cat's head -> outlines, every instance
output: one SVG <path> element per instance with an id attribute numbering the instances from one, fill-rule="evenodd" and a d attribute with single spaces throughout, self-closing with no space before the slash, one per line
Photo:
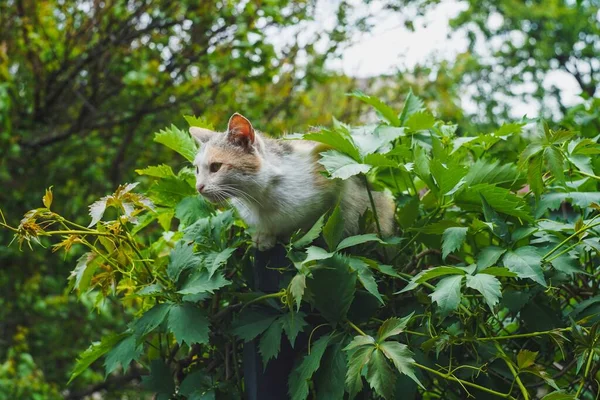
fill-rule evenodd
<path id="1" fill-rule="evenodd" d="M 244 198 L 250 196 L 257 190 L 260 183 L 260 177 L 261 165 L 263 160 L 260 153 L 262 143 L 249 120 L 235 112 L 229 120 L 227 131 L 223 133 L 196 127 L 190 128 L 190 133 L 200 144 L 200 149 L 194 161 L 196 180 L 196 188 L 200 194 L 212 201 L 220 201 L 232 197 Z"/>

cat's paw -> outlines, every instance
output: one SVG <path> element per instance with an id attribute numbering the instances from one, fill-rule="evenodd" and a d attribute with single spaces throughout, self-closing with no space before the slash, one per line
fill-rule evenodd
<path id="1" fill-rule="evenodd" d="M 260 251 L 265 251 L 274 247 L 276 243 L 276 237 L 273 235 L 265 233 L 256 233 L 252 239 L 253 246 L 255 247 Z"/>

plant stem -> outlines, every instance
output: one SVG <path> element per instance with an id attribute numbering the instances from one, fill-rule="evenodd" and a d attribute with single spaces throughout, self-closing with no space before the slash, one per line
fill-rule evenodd
<path id="1" fill-rule="evenodd" d="M 424 365 L 415 362 L 412 364 L 421 369 L 434 374 L 442 378 L 460 383 L 460 384 L 472 387 L 482 391 L 499 397 L 508 399 L 512 400 L 516 400 L 511 394 L 507 394 L 495 391 L 496 390 L 489 389 L 474 383 L 457 378 L 454 376 L 440 372 L 436 370 L 430 368 Z"/>
<path id="2" fill-rule="evenodd" d="M 364 336 L 369 336 L 356 325 L 352 322 L 348 320 L 349 321 L 347 321 L 350 326 L 361 335 Z"/>
<path id="3" fill-rule="evenodd" d="M 496 348 L 504 357 L 502 357 L 510 371 L 514 377 L 517 384 L 523 396 L 523 400 L 529 400 L 529 394 L 526 388 L 520 378 L 518 373 L 515 369 L 511 361 L 507 359 L 504 351 L 498 343 L 494 343 Z"/>
<path id="4" fill-rule="evenodd" d="M 563 328 L 545 331 L 534 332 L 519 334 L 491 337 L 476 338 L 475 341 L 488 341 L 507 340 L 532 337 L 541 336 L 561 332 L 571 331 L 571 327 Z"/>
<path id="5" fill-rule="evenodd" d="M 555 252 L 565 244 L 573 238 L 577 236 L 581 233 L 596 226 L 600 226 L 600 222 L 596 222 L 598 223 L 588 225 L 584 227 L 581 228 L 561 242 L 542 257 L 542 261 L 544 261 Z"/>
<path id="6" fill-rule="evenodd" d="M 248 306 L 254 303 L 273 298 L 280 298 L 286 295 L 285 289 L 281 291 L 264 295 L 251 300 L 244 304 L 244 305 L 240 311 L 241 311 Z"/>
<path id="7" fill-rule="evenodd" d="M 91 231 L 75 230 L 64 230 L 62 231 L 46 231 L 42 234 L 45 235 L 82 235 L 103 236 L 119 236 L 112 233 L 106 232 Z"/>

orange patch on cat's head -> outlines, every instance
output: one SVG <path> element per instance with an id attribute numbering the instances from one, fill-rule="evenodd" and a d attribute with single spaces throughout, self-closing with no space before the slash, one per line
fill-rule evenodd
<path id="1" fill-rule="evenodd" d="M 212 163 L 221 163 L 229 168 L 237 170 L 246 173 L 256 173 L 259 171 L 261 164 L 260 159 L 256 154 L 248 152 L 238 147 L 223 143 L 222 147 L 216 144 L 207 148 L 205 157 L 209 164 Z"/>

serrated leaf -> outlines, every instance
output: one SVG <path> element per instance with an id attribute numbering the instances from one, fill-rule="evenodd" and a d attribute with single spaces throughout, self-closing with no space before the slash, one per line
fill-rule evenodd
<path id="1" fill-rule="evenodd" d="M 343 321 L 354 298 L 357 274 L 351 271 L 349 267 L 342 261 L 340 257 L 334 257 L 323 261 L 323 268 L 313 271 L 313 278 L 308 280 L 307 286 L 314 295 L 314 306 L 322 315 L 325 318 L 332 323 Z M 335 281 L 335 285 L 331 284 Z"/>
<path id="2" fill-rule="evenodd" d="M 437 303 L 440 308 L 441 315 L 446 315 L 455 310 L 460 303 L 461 293 L 461 286 L 463 278 L 463 275 L 456 275 L 442 278 L 436 286 L 434 292 L 430 294 L 433 302 Z"/>
<path id="3" fill-rule="evenodd" d="M 565 183 L 564 166 L 564 158 L 561 152 L 555 146 L 549 146 L 544 151 L 544 157 L 552 174 L 555 178 L 558 183 L 563 184 Z"/>
<path id="4" fill-rule="evenodd" d="M 494 307 L 499 301 L 502 296 L 501 289 L 501 283 L 497 278 L 489 274 L 479 274 L 475 275 L 466 275 L 466 286 L 478 291 L 483 295 L 484 299 L 492 311 Z"/>
<path id="5" fill-rule="evenodd" d="M 220 252 L 212 252 L 206 255 L 204 260 L 204 264 L 209 273 L 208 277 L 211 278 L 216 271 L 222 266 L 226 264 L 229 259 L 236 249 L 231 247 L 225 249 Z"/>
<path id="6" fill-rule="evenodd" d="M 521 349 L 517 355 L 517 366 L 521 369 L 525 369 L 530 367 L 534 365 L 535 364 L 535 360 L 537 357 L 539 353 L 537 352 L 530 351 L 525 349 Z"/>
<path id="7" fill-rule="evenodd" d="M 175 385 L 172 374 L 169 368 L 162 359 L 156 359 L 151 362 L 150 371 L 150 375 L 144 376 L 142 378 L 142 386 L 148 390 L 155 393 L 168 395 L 167 400 L 175 391 Z"/>
<path id="8" fill-rule="evenodd" d="M 183 270 L 199 266 L 201 258 L 196 255 L 193 250 L 193 245 L 182 240 L 181 240 L 176 243 L 174 248 L 171 252 L 169 258 L 169 263 L 167 267 L 167 274 L 171 280 L 176 281 Z"/>
<path id="9" fill-rule="evenodd" d="M 484 270 L 479 272 L 482 274 L 487 274 L 499 277 L 516 277 L 517 275 L 516 273 L 512 272 L 506 268 L 502 267 L 489 267 Z"/>
<path id="10" fill-rule="evenodd" d="M 344 231 L 344 223 L 340 205 L 338 203 L 329 217 L 323 229 L 323 236 L 327 244 L 330 251 L 334 250 L 342 239 Z"/>
<path id="11" fill-rule="evenodd" d="M 325 249 L 315 246 L 311 246 L 306 249 L 307 258 L 303 261 L 303 263 L 307 263 L 313 261 L 323 260 L 328 259 L 334 256 L 335 253 L 331 253 L 326 251 Z"/>
<path id="12" fill-rule="evenodd" d="M 424 104 L 422 100 L 417 96 L 413 94 L 412 90 L 410 90 L 406 98 L 404 106 L 402 111 L 398 117 L 400 121 L 400 125 L 404 125 L 408 118 L 414 114 L 420 111 L 424 108 Z"/>
<path id="13" fill-rule="evenodd" d="M 162 206 L 174 208 L 184 199 L 191 196 L 196 196 L 197 194 L 194 188 L 187 182 L 176 178 L 164 178 L 154 183 L 147 194 L 154 203 Z"/>
<path id="14" fill-rule="evenodd" d="M 377 282 L 376 282 L 372 272 L 367 264 L 362 260 L 358 258 L 352 257 L 347 259 L 350 266 L 352 268 L 357 272 L 359 280 L 365 289 L 374 296 L 378 300 L 381 305 L 384 305 L 385 303 L 378 289 Z"/>
<path id="15" fill-rule="evenodd" d="M 310 244 L 317 238 L 318 238 L 323 228 L 325 215 L 322 215 L 315 223 L 308 232 L 307 232 L 299 239 L 293 242 L 292 245 L 295 248 L 302 248 Z"/>
<path id="16" fill-rule="evenodd" d="M 289 393 L 292 400 L 304 400 L 308 397 L 309 391 L 309 381 L 315 372 L 319 367 L 323 356 L 331 338 L 331 335 L 325 335 L 314 342 L 309 353 L 305 356 L 300 364 L 291 372 L 289 379 Z"/>
<path id="17" fill-rule="evenodd" d="M 89 214 L 92 218 L 92 220 L 88 226 L 89 227 L 95 226 L 102 218 L 106 209 L 107 205 L 108 197 L 103 197 L 103 198 L 93 203 L 89 207 Z"/>
<path id="18" fill-rule="evenodd" d="M 290 292 L 296 303 L 297 310 L 299 310 L 302 299 L 306 286 L 306 275 L 302 274 L 298 274 L 290 281 Z"/>
<path id="19" fill-rule="evenodd" d="M 457 250 L 459 250 L 466 239 L 468 228 L 466 227 L 452 227 L 445 230 L 442 237 L 442 255 L 444 259 L 451 253 Z"/>
<path id="20" fill-rule="evenodd" d="M 368 363 L 367 374 L 367 380 L 371 388 L 375 389 L 375 392 L 387 400 L 393 398 L 396 376 L 389 365 L 384 354 L 380 350 L 375 350 L 371 356 Z"/>
<path id="21" fill-rule="evenodd" d="M 245 310 L 237 320 L 232 324 L 232 333 L 246 342 L 250 341 L 268 329 L 271 324 L 278 318 L 278 315 L 261 310 Z"/>
<path id="22" fill-rule="evenodd" d="M 124 337 L 128 336 L 125 332 L 120 334 L 113 334 L 103 337 L 101 341 L 93 343 L 83 352 L 78 356 L 77 361 L 71 373 L 71 375 L 67 384 L 69 384 L 82 373 L 87 370 L 90 365 L 112 349 L 115 345 L 121 341 Z"/>
<path id="23" fill-rule="evenodd" d="M 398 292 L 396 293 L 403 293 L 415 289 L 420 284 L 441 276 L 452 275 L 465 275 L 465 270 L 455 267 L 445 266 L 441 266 L 428 269 L 429 270 L 422 271 L 415 276 L 411 280 L 408 285 Z"/>
<path id="24" fill-rule="evenodd" d="M 185 198 L 180 201 L 175 208 L 175 215 L 184 225 L 189 226 L 201 218 L 209 217 L 212 213 L 212 208 L 203 198 L 197 195 L 193 195 Z"/>
<path id="25" fill-rule="evenodd" d="M 484 248 L 480 251 L 477 257 L 477 270 L 480 271 L 484 270 L 496 264 L 499 259 L 507 250 L 499 247 L 491 245 Z"/>
<path id="26" fill-rule="evenodd" d="M 168 314 L 170 309 L 170 305 L 165 303 L 161 303 L 163 304 L 158 304 L 143 314 L 142 317 L 136 320 L 132 323 L 132 327 L 136 337 L 141 338 L 155 329 L 164 321 Z"/>
<path id="27" fill-rule="evenodd" d="M 420 130 L 424 130 L 429 129 L 433 127 L 435 122 L 435 118 L 430 112 L 426 111 L 420 111 L 411 115 L 406 121 L 404 125 L 411 130 L 415 132 Z"/>
<path id="28" fill-rule="evenodd" d="M 88 290 L 91 280 L 101 261 L 100 257 L 95 253 L 89 252 L 82 255 L 78 260 L 76 266 L 68 279 L 74 280 L 73 289 L 77 289 L 81 294 Z"/>
<path id="29" fill-rule="evenodd" d="M 577 399 L 575 395 L 562 392 L 563 391 L 558 391 L 547 394 L 540 400 L 575 400 Z"/>
<path id="30" fill-rule="evenodd" d="M 424 387 L 415 375 L 414 372 L 414 368 L 412 364 L 414 363 L 413 354 L 406 345 L 393 341 L 387 341 L 379 345 L 380 349 L 387 358 L 392 361 L 394 365 L 399 372 L 408 376 L 416 383 L 423 388 Z"/>
<path id="31" fill-rule="evenodd" d="M 184 342 L 189 346 L 196 343 L 207 344 L 209 340 L 210 322 L 203 311 L 190 303 L 172 305 L 168 315 L 167 322 L 168 329 L 173 333 L 178 344 L 182 344 Z"/>
<path id="32" fill-rule="evenodd" d="M 396 112 L 378 98 L 373 96 L 369 96 L 360 91 L 356 90 L 349 95 L 362 101 L 367 104 L 371 105 L 376 110 L 379 117 L 391 125 L 398 127 L 402 125 L 400 119 L 397 117 Z"/>
<path id="33" fill-rule="evenodd" d="M 542 156 L 531 157 L 528 163 L 527 174 L 527 181 L 530 187 L 536 198 L 539 198 L 544 189 L 543 172 L 543 167 Z"/>
<path id="34" fill-rule="evenodd" d="M 304 134 L 302 139 L 322 143 L 336 150 L 338 154 L 346 155 L 350 156 L 352 160 L 360 160 L 360 154 L 354 143 L 350 134 L 340 132 L 340 130 L 330 130 L 324 129 L 319 132 Z"/>
<path id="35" fill-rule="evenodd" d="M 317 400 L 343 399 L 344 395 L 344 387 L 346 371 L 347 371 L 346 358 L 341 349 L 341 344 L 337 343 L 328 347 L 326 352 L 322 359 L 319 369 L 316 371 L 315 380 Z"/>
<path id="36" fill-rule="evenodd" d="M 400 334 L 406 327 L 408 323 L 412 317 L 414 312 L 403 318 L 395 318 L 397 317 L 390 318 L 383 322 L 378 331 L 378 335 L 377 342 L 381 343 L 390 337 Z"/>
<path id="37" fill-rule="evenodd" d="M 105 371 L 105 376 L 107 376 L 113 372 L 120 364 L 125 372 L 133 360 L 137 360 L 143 353 L 143 346 L 137 343 L 135 336 L 131 335 L 121 340 L 107 355 L 104 363 Z"/>
<path id="38" fill-rule="evenodd" d="M 135 172 L 140 175 L 150 176 L 160 178 L 175 178 L 175 175 L 171 167 L 165 164 L 161 164 L 156 166 L 150 166 L 146 168 L 142 169 L 136 169 Z"/>
<path id="39" fill-rule="evenodd" d="M 185 157 L 188 161 L 192 162 L 196 156 L 197 147 L 195 142 L 188 133 L 179 129 L 172 124 L 171 127 L 162 130 L 155 134 L 154 141 L 164 145 L 175 151 Z"/>
<path id="40" fill-rule="evenodd" d="M 191 127 L 198 127 L 206 129 L 213 130 L 214 132 L 214 127 L 212 123 L 208 122 L 205 118 L 193 116 L 191 115 L 184 115 L 183 117 L 189 125 Z"/>
<path id="41" fill-rule="evenodd" d="M 284 332 L 285 332 L 292 347 L 294 347 L 295 341 L 299 333 L 303 331 L 304 327 L 308 325 L 305 320 L 306 314 L 302 312 L 289 312 L 282 317 L 278 318 L 283 327 Z"/>
<path id="42" fill-rule="evenodd" d="M 557 210 L 564 201 L 568 201 L 572 204 L 582 209 L 588 208 L 594 203 L 600 203 L 600 192 L 570 192 L 568 193 L 550 193 L 542 195 L 535 213 L 536 218 L 540 217 L 548 210 Z"/>
<path id="43" fill-rule="evenodd" d="M 581 267 L 578 258 L 568 254 L 564 254 L 556 258 L 551 261 L 552 266 L 557 270 L 572 276 L 577 273 L 584 273 L 585 271 L 581 269 Z"/>
<path id="44" fill-rule="evenodd" d="M 178 293 L 185 294 L 214 293 L 214 291 L 231 284 L 221 273 L 217 273 L 211 276 L 208 270 L 203 270 L 191 276 L 186 283 Z"/>
<path id="45" fill-rule="evenodd" d="M 502 163 L 497 160 L 491 162 L 483 159 L 479 159 L 470 167 L 465 177 L 466 183 L 470 186 L 481 184 L 509 185 L 516 181 L 519 177 L 519 173 L 514 164 L 508 163 Z"/>
<path id="46" fill-rule="evenodd" d="M 345 382 L 351 399 L 355 397 L 362 389 L 363 385 L 362 380 L 362 371 L 365 365 L 370 361 L 371 357 L 375 350 L 375 346 L 362 346 L 351 352 L 349 356 L 348 365 Z"/>
<path id="47" fill-rule="evenodd" d="M 510 242 L 510 234 L 507 223 L 503 220 L 489 204 L 484 196 L 480 194 L 483 211 L 485 219 L 487 222 L 492 224 L 492 231 L 494 234 L 505 242 Z"/>
<path id="48" fill-rule="evenodd" d="M 274 321 L 269 327 L 262 335 L 259 344 L 259 351 L 261 355 L 263 368 L 266 368 L 269 360 L 276 357 L 280 350 L 281 340 L 283 329 L 282 325 L 280 321 Z"/>
<path id="49" fill-rule="evenodd" d="M 366 173 L 371 169 L 371 165 L 359 163 L 352 158 L 335 150 L 331 150 L 321 153 L 321 157 L 318 162 L 323 165 L 332 178 L 338 178 L 344 180 L 361 173 Z"/>
<path id="50" fill-rule="evenodd" d="M 340 250 L 361 244 L 369 242 L 376 241 L 380 243 L 385 243 L 375 234 L 363 234 L 361 235 L 351 236 L 344 239 L 337 245 L 336 251 L 340 251 Z"/>
<path id="51" fill-rule="evenodd" d="M 541 285 L 546 286 L 545 280 L 541 266 L 541 257 L 536 248 L 531 246 L 524 246 L 512 251 L 508 251 L 503 258 L 503 263 L 506 268 L 517 274 L 518 277 L 524 279 L 531 279 Z"/>
<path id="52" fill-rule="evenodd" d="M 459 206 L 481 206 L 481 197 L 483 196 L 490 206 L 496 211 L 519 218 L 526 221 L 532 221 L 527 205 L 523 199 L 508 190 L 504 188 L 488 184 L 478 184 L 464 189 L 457 194 L 455 200 Z"/>

